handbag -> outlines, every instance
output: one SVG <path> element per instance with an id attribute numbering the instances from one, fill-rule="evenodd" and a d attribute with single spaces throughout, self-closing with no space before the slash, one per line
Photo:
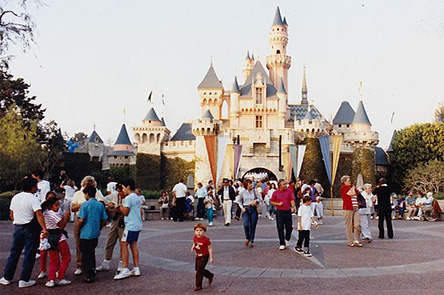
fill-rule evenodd
<path id="1" fill-rule="evenodd" d="M 358 207 L 359 209 L 364 208 L 366 208 L 367 207 L 365 198 L 360 194 L 357 195 Z"/>
<path id="2" fill-rule="evenodd" d="M 258 198 L 256 194 L 256 190 L 254 189 L 253 188 L 256 202 L 256 209 L 258 214 L 262 214 L 262 206 L 261 206 Z"/>

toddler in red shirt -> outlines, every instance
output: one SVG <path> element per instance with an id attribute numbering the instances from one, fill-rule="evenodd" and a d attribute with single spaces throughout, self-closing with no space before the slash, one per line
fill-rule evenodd
<path id="1" fill-rule="evenodd" d="M 211 242 L 209 238 L 205 236 L 206 231 L 207 229 L 205 225 L 201 223 L 197 223 L 194 227 L 194 231 L 195 235 L 193 239 L 193 244 L 191 248 L 191 252 L 195 251 L 196 253 L 195 265 L 196 275 L 196 286 L 194 291 L 202 290 L 202 282 L 204 277 L 209 279 L 208 280 L 210 286 L 212 282 L 215 275 L 209 271 L 205 268 L 208 262 L 213 263 L 213 252 L 211 246 Z"/>

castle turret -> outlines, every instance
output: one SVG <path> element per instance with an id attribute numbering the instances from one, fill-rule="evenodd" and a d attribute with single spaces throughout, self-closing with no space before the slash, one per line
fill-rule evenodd
<path id="1" fill-rule="evenodd" d="M 210 68 L 202 81 L 197 88 L 199 93 L 202 115 L 208 110 L 210 110 L 214 117 L 219 120 L 221 117 L 221 112 L 223 100 L 223 94 L 224 90 L 223 86 L 221 82 L 218 78 L 216 74 L 212 64 L 211 64 Z"/>
<path id="2" fill-rule="evenodd" d="M 135 164 L 135 157 L 134 148 L 132 144 L 126 128 L 126 124 L 122 124 L 121 128 L 116 141 L 113 148 L 112 152 L 108 155 L 108 162 L 111 167 L 127 166 L 128 165 Z"/>
<path id="3" fill-rule="evenodd" d="M 286 119 L 287 111 L 288 96 L 287 93 L 284 83 L 283 79 L 281 77 L 280 84 L 278 90 L 276 94 L 278 96 L 279 100 L 279 106 L 278 113 L 280 128 L 284 128 Z"/>
<path id="4" fill-rule="evenodd" d="M 230 93 L 230 100 L 231 104 L 230 111 L 230 127 L 234 128 L 235 127 L 239 127 L 239 98 L 241 94 L 241 90 L 238 83 L 237 78 L 236 76 Z"/>
<path id="5" fill-rule="evenodd" d="M 352 121 L 350 131 L 344 134 L 344 142 L 351 144 L 354 148 L 361 147 L 369 147 L 374 148 L 379 142 L 379 133 L 371 130 L 371 123 L 366 112 L 364 105 L 362 101 L 360 101 L 357 109 Z"/>
<path id="6" fill-rule="evenodd" d="M 288 89 L 288 70 L 291 65 L 291 57 L 286 54 L 287 45 L 288 41 L 288 25 L 285 18 L 283 20 L 282 18 L 279 7 L 277 7 L 275 17 L 270 31 L 268 40 L 270 48 L 271 53 L 266 59 L 267 63 L 267 67 L 269 70 L 271 80 L 276 89 L 279 88 L 279 84 L 282 77 L 284 83 L 285 89 L 289 90 Z"/>
<path id="7" fill-rule="evenodd" d="M 246 81 L 252 70 L 254 66 L 254 57 L 252 54 L 251 57 L 248 50 L 247 53 L 245 60 L 245 64 L 243 72 L 244 74 L 244 82 Z"/>

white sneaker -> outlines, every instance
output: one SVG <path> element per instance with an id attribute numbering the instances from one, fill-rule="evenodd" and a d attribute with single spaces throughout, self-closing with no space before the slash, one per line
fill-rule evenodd
<path id="1" fill-rule="evenodd" d="M 46 272 L 41 271 L 38 276 L 37 278 L 39 279 L 43 279 L 43 278 L 47 277 L 47 276 Z"/>
<path id="2" fill-rule="evenodd" d="M 134 267 L 132 271 L 131 269 L 131 275 L 134 276 L 139 276 L 141 275 L 140 268 L 138 267 Z"/>
<path id="3" fill-rule="evenodd" d="M 47 287 L 51 288 L 55 286 L 55 284 L 54 280 L 49 280 L 51 281 L 46 281 L 48 282 L 44 285 Z"/>
<path id="4" fill-rule="evenodd" d="M 83 271 L 80 269 L 76 269 L 74 273 L 74 275 L 77 275 L 75 276 L 83 274 Z"/>
<path id="5" fill-rule="evenodd" d="M 288 248 L 290 246 L 290 242 L 286 240 L 285 243 L 285 247 Z"/>
<path id="6" fill-rule="evenodd" d="M 201 221 L 202 221 L 205 219 L 203 218 L 198 219 Z"/>
<path id="7" fill-rule="evenodd" d="M 197 221 L 201 220 L 200 219 L 196 217 L 194 220 Z"/>
<path id="8" fill-rule="evenodd" d="M 111 223 L 109 223 L 105 225 L 107 226 L 105 227 L 110 228 L 111 227 Z"/>
<path id="9" fill-rule="evenodd" d="M 23 281 L 25 280 L 19 280 L 18 287 L 20 288 L 24 288 L 28 287 L 33 286 L 37 283 L 36 282 L 35 280 Z"/>
<path id="10" fill-rule="evenodd" d="M 123 269 L 122 270 L 122 271 L 116 275 L 114 276 L 114 280 L 118 280 L 127 278 L 131 276 L 131 271 L 127 268 Z"/>
<path id="11" fill-rule="evenodd" d="M 0 279 L 0 284 L 4 285 L 8 285 L 11 284 L 11 281 L 7 280 L 3 277 Z"/>
<path id="12" fill-rule="evenodd" d="M 108 271 L 110 268 L 110 261 L 105 259 L 100 266 L 96 267 L 96 271 Z"/>
<path id="13" fill-rule="evenodd" d="M 269 218 L 271 219 L 269 220 L 274 221 L 274 218 L 272 217 Z"/>
<path id="14" fill-rule="evenodd" d="M 60 286 L 72 284 L 70 283 L 72 282 L 66 279 L 60 279 L 62 280 L 57 280 L 56 279 L 55 284 Z"/>
<path id="15" fill-rule="evenodd" d="M 279 248 L 279 250 L 285 250 L 286 246 L 282 245 L 280 245 Z"/>
<path id="16" fill-rule="evenodd" d="M 321 221 L 320 219 L 318 222 L 319 225 L 322 225 L 323 223 L 322 219 Z"/>
<path id="17" fill-rule="evenodd" d="M 211 228 L 213 226 L 213 222 L 210 222 L 209 225 Z"/>
<path id="18" fill-rule="evenodd" d="M 121 272 L 123 268 L 122 267 L 122 261 L 119 261 L 118 268 L 117 267 L 117 272 Z"/>
<path id="19" fill-rule="evenodd" d="M 40 257 L 40 253 L 36 253 L 35 259 L 39 259 Z"/>

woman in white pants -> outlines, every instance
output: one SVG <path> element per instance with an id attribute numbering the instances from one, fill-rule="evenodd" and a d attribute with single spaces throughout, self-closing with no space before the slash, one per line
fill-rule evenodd
<path id="1" fill-rule="evenodd" d="M 360 222 L 363 239 L 369 243 L 373 240 L 372 239 L 370 228 L 370 222 L 371 216 L 374 212 L 374 204 L 375 198 L 372 193 L 372 185 L 367 183 L 363 186 L 364 190 L 361 194 L 364 198 L 366 201 L 366 207 L 364 208 L 360 208 L 359 210 L 360 218 Z"/>

